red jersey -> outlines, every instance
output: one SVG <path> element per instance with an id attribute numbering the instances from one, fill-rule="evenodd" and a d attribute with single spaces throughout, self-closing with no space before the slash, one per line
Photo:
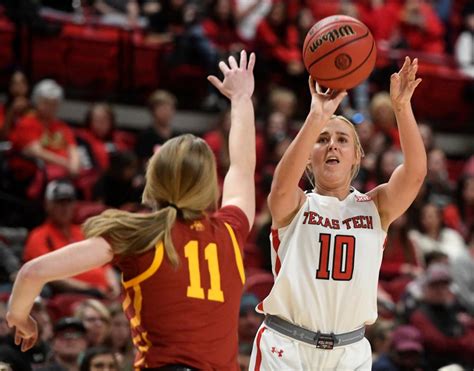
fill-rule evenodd
<path id="1" fill-rule="evenodd" d="M 122 271 L 124 292 L 123 308 L 131 324 L 133 341 L 138 353 L 135 360 L 135 368 L 158 367 L 168 364 L 183 364 L 202 370 L 238 370 L 237 356 L 238 352 L 238 321 L 240 300 L 245 279 L 242 256 L 243 246 L 249 232 L 249 223 L 244 213 L 236 206 L 228 206 L 209 216 L 193 222 L 185 222 L 178 220 L 172 230 L 172 239 L 180 260 L 178 267 L 173 267 L 167 258 L 162 243 L 140 255 L 116 257 L 115 262 Z"/>
<path id="2" fill-rule="evenodd" d="M 36 141 L 40 142 L 42 147 L 60 156 L 67 158 L 68 154 L 69 148 L 76 145 L 76 143 L 73 132 L 64 122 L 57 120 L 46 126 L 41 122 L 35 113 L 31 113 L 21 118 L 15 126 L 10 135 L 10 140 L 15 151 L 20 152 L 29 145 Z M 25 176 L 32 176 L 36 170 L 36 165 L 32 162 L 21 158 L 13 157 L 10 162 L 10 166 Z M 60 178 L 68 175 L 67 171 L 63 168 L 57 165 L 51 164 L 47 164 L 47 172 L 55 174 L 54 178 Z M 48 177 L 49 180 L 54 177 Z"/>

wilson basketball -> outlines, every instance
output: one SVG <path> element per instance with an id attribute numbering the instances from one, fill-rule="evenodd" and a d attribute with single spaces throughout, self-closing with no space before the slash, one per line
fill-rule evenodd
<path id="1" fill-rule="evenodd" d="M 340 90 L 346 90 L 354 87 L 366 79 L 374 68 L 376 57 L 376 49 L 375 42 L 371 33 L 365 24 L 354 18 L 343 15 L 335 15 L 323 19 L 315 24 L 308 32 L 305 39 L 303 49 L 303 60 L 307 70 L 314 80 L 324 87 Z"/>

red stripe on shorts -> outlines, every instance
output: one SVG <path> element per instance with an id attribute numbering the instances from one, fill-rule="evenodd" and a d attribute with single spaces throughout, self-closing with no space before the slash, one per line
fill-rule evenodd
<path id="1" fill-rule="evenodd" d="M 259 331 L 257 335 L 256 343 L 257 349 L 256 359 L 255 364 L 255 371 L 260 371 L 261 364 L 262 360 L 261 348 L 260 347 L 261 338 L 263 333 L 266 329 L 266 327 L 262 327 Z"/>
<path id="2" fill-rule="evenodd" d="M 275 269 L 275 273 L 278 275 L 279 272 L 281 267 L 281 261 L 278 255 L 278 251 L 280 244 L 280 242 L 277 229 L 273 229 L 271 230 L 272 238 L 272 245 L 274 249 L 276 254 Z"/>

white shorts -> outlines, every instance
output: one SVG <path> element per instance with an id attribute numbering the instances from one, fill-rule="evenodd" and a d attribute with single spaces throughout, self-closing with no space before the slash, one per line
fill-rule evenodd
<path id="1" fill-rule="evenodd" d="M 249 371 L 268 371 L 272 370 L 277 371 L 283 370 L 302 371 L 310 370 L 319 371 L 370 371 L 372 366 L 372 356 L 370 344 L 366 338 L 352 344 L 344 346 L 336 347 L 331 350 L 324 350 L 303 342 L 290 338 L 271 329 L 262 324 L 254 341 L 249 367 Z"/>

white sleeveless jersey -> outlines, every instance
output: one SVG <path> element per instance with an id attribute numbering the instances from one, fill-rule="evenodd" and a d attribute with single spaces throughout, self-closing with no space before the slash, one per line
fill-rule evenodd
<path id="1" fill-rule="evenodd" d="M 272 247 L 272 264 L 275 282 L 271 292 L 256 309 L 262 313 L 276 315 L 304 328 L 325 333 L 344 333 L 374 322 L 377 317 L 377 286 L 386 232 L 382 230 L 380 218 L 375 203 L 366 195 L 352 189 L 351 193 L 342 201 L 334 197 L 310 193 L 302 207 L 288 226 L 272 231 L 271 239 Z"/>

